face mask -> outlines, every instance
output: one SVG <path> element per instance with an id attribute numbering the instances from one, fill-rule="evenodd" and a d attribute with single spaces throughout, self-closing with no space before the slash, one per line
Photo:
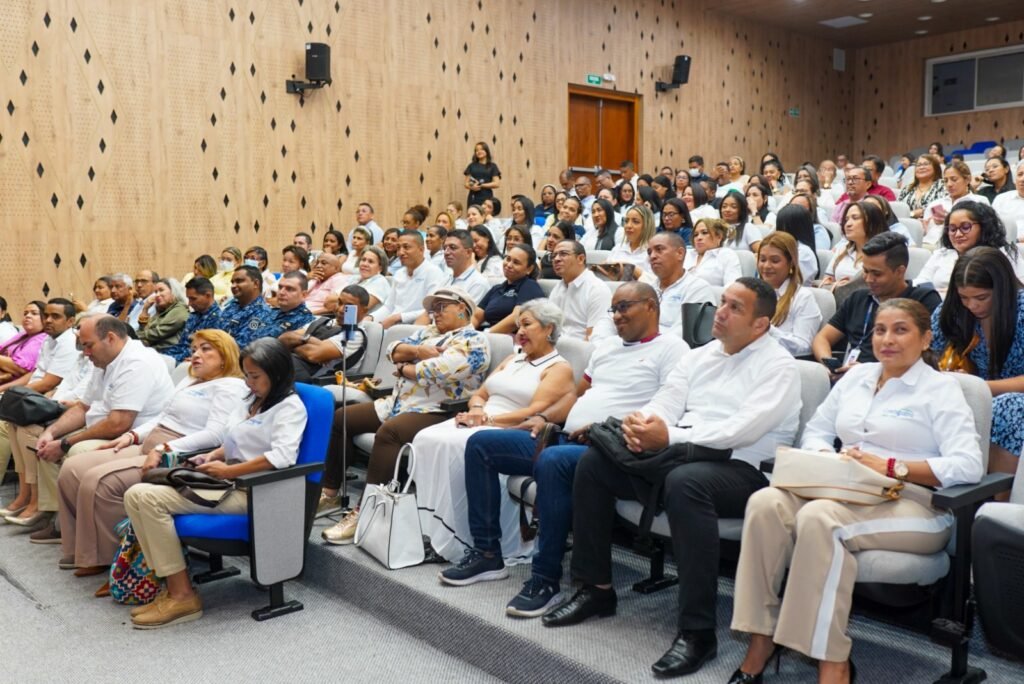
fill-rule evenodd
<path id="1" fill-rule="evenodd" d="M 221 271 L 225 272 L 234 270 L 234 262 L 229 260 L 224 260 L 219 262 L 219 267 Z"/>
<path id="2" fill-rule="evenodd" d="M 244 265 L 259 268 L 259 263 L 257 260 L 247 259 L 245 260 L 244 261 Z"/>
<path id="3" fill-rule="evenodd" d="M 687 171 L 691 177 L 696 178 L 700 176 L 701 172 L 699 168 L 691 168 Z"/>

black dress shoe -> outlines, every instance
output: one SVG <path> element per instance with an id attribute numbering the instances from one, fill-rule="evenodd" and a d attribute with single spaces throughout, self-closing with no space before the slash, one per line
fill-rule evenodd
<path id="1" fill-rule="evenodd" d="M 717 653 L 717 641 L 714 630 L 702 630 L 700 631 L 684 631 L 679 634 L 669 649 L 652 667 L 652 671 L 658 676 L 669 677 L 684 675 L 696 672 L 708 661 L 716 657 Z"/>
<path id="2" fill-rule="evenodd" d="M 617 606 L 617 595 L 613 589 L 603 590 L 586 585 L 581 588 L 567 601 L 553 609 L 542 617 L 542 623 L 548 627 L 571 625 L 579 623 L 593 616 L 607 617 L 615 614 Z"/>
<path id="3" fill-rule="evenodd" d="M 743 672 L 739 667 L 732 675 L 727 684 L 763 684 L 763 671 L 756 674 L 751 674 Z M 777 646 L 766 663 L 765 668 L 767 670 L 767 664 L 774 660 L 775 662 L 775 673 L 779 673 L 781 655 L 785 649 L 781 646 Z"/>

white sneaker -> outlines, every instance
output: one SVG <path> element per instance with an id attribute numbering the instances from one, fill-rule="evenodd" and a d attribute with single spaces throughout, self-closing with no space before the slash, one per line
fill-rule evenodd
<path id="1" fill-rule="evenodd" d="M 359 517 L 359 509 L 353 509 L 346 514 L 341 520 L 333 526 L 324 530 L 322 534 L 323 539 L 331 544 L 340 545 L 345 545 L 353 543 Z"/>

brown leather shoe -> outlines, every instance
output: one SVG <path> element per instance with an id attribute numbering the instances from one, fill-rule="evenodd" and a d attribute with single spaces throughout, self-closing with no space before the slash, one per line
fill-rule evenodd
<path id="1" fill-rule="evenodd" d="M 164 599 L 168 595 L 165 587 L 157 595 L 150 603 L 133 607 L 130 612 L 131 617 L 134 618 L 149 610 L 158 602 Z"/>
<path id="2" fill-rule="evenodd" d="M 176 599 L 168 594 L 163 600 L 154 602 L 151 608 L 143 613 L 132 618 L 133 627 L 137 629 L 154 629 L 196 620 L 202 616 L 202 602 L 197 593 L 185 599 Z"/>
<path id="3" fill-rule="evenodd" d="M 109 582 L 105 582 L 93 595 L 97 598 L 104 598 L 110 596 L 110 586 Z"/>
<path id="4" fill-rule="evenodd" d="M 96 566 L 80 567 L 75 570 L 73 574 L 77 577 L 85 577 L 97 575 L 109 572 L 110 568 L 110 565 L 98 565 Z"/>

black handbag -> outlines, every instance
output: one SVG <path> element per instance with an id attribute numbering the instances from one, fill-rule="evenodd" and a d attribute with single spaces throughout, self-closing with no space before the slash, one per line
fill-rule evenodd
<path id="1" fill-rule="evenodd" d="M 7 389 L 0 397 L 0 419 L 18 426 L 41 425 L 46 425 L 57 419 L 65 409 L 60 403 L 24 386 L 17 386 Z"/>
<path id="2" fill-rule="evenodd" d="M 682 304 L 681 322 L 683 339 L 691 348 L 699 347 L 707 344 L 713 340 L 712 327 L 717 306 L 709 301 L 699 303 L 686 303 Z"/>
<path id="3" fill-rule="evenodd" d="M 184 467 L 174 468 L 154 468 L 145 473 L 142 478 L 142 482 L 150 484 L 169 486 L 175 489 L 179 494 L 192 503 L 209 508 L 214 508 L 226 499 L 236 488 L 235 482 L 214 477 L 193 469 Z M 195 493 L 195 489 L 224 491 L 220 499 L 212 500 L 202 497 Z"/>

